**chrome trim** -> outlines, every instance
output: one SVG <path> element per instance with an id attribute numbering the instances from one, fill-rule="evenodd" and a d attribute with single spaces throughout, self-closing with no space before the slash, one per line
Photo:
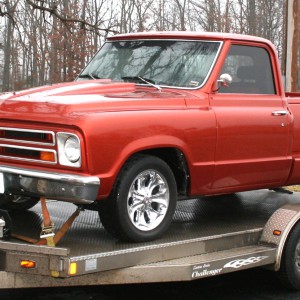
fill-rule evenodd
<path id="1" fill-rule="evenodd" d="M 15 167 L 10 167 L 1 165 L 0 170 L 3 174 L 4 180 L 4 193 L 6 194 L 31 196 L 34 197 L 43 197 L 50 199 L 78 204 L 92 204 L 97 198 L 100 186 L 100 180 L 97 176 L 80 175 L 40 171 L 27 169 L 23 169 Z"/>
<path id="2" fill-rule="evenodd" d="M 54 154 L 55 161 L 54 162 L 35 159 L 26 158 L 22 157 L 18 157 L 6 155 L 1 155 L 0 153 L 0 157 L 3 158 L 15 160 L 19 160 L 31 162 L 36 162 L 48 164 L 57 164 L 57 155 L 55 150 L 43 148 L 37 148 L 31 147 L 19 146 L 7 144 L 0 144 L 0 147 L 7 148 L 20 149 L 45 152 L 50 152 Z"/>
<path id="3" fill-rule="evenodd" d="M 94 176 L 85 176 L 69 174 L 62 173 L 48 172 L 39 171 L 26 169 L 16 168 L 18 167 L 12 167 L 0 166 L 0 172 L 7 173 L 15 174 L 20 176 L 31 177 L 42 179 L 46 179 L 62 181 L 66 181 L 69 183 L 79 183 L 84 185 L 87 184 L 98 185 L 100 184 L 100 180 L 98 177 Z"/>
<path id="4" fill-rule="evenodd" d="M 1 141 L 14 142 L 24 143 L 40 145 L 45 145 L 54 146 L 56 142 L 55 137 L 55 133 L 52 131 L 47 131 L 30 129 L 26 129 L 7 127 L 0 127 L 0 130 L 16 131 L 21 132 L 28 132 L 37 133 L 50 134 L 52 137 L 52 141 L 54 142 L 48 143 L 40 142 L 18 139 L 12 139 L 0 138 Z"/>
<path id="5" fill-rule="evenodd" d="M 288 114 L 288 111 L 284 110 L 281 110 L 277 111 L 273 111 L 272 114 L 274 116 L 284 116 Z"/>
<path id="6" fill-rule="evenodd" d="M 64 166 L 68 166 L 76 168 L 80 168 L 82 163 L 82 152 L 81 141 L 78 135 L 68 132 L 63 132 L 61 131 L 56 133 L 57 137 L 57 143 L 58 157 L 58 161 L 60 165 Z M 64 145 L 66 141 L 69 137 L 75 137 L 77 140 L 79 144 L 80 150 L 80 156 L 78 160 L 79 161 L 74 162 L 68 161 L 70 160 L 66 157 L 64 149 L 65 147 Z"/>

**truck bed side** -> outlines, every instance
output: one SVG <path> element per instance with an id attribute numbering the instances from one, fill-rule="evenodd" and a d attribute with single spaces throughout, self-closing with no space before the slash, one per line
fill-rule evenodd
<path id="1" fill-rule="evenodd" d="M 287 184 L 299 184 L 300 182 L 300 93 L 286 93 L 286 96 L 288 104 L 290 110 L 293 115 L 293 134 L 292 155 L 294 159 L 294 164 L 292 172 Z"/>

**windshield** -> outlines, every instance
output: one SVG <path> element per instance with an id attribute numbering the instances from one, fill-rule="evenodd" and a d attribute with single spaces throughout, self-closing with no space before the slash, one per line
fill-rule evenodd
<path id="1" fill-rule="evenodd" d="M 208 76 L 215 60 L 221 43 L 220 42 L 198 41 L 151 40 L 136 40 L 132 41 L 120 41 L 106 42 L 100 50 L 78 77 L 82 79 L 108 79 L 120 81 L 132 81 L 141 84 L 152 84 L 160 86 L 181 87 L 195 88 L 200 86 L 204 83 Z"/>

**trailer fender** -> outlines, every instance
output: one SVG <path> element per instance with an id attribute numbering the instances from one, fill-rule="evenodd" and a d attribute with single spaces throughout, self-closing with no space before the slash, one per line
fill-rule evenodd
<path id="1" fill-rule="evenodd" d="M 300 219 L 300 204 L 287 204 L 275 211 L 269 219 L 264 228 L 262 234 L 260 241 L 262 243 L 273 244 L 277 245 L 277 250 L 275 259 L 274 270 L 277 271 L 281 268 L 280 267 L 283 251 L 289 236 L 291 232 Z"/>

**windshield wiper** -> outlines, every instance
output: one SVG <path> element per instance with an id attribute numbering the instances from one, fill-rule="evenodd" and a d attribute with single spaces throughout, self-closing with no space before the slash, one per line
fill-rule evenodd
<path id="1" fill-rule="evenodd" d="M 99 77 L 95 74 L 91 73 L 87 74 L 82 74 L 77 77 L 80 78 L 90 78 L 95 80 L 98 79 L 103 79 Z"/>
<path id="2" fill-rule="evenodd" d="M 150 79 L 141 77 L 142 76 L 126 76 L 122 77 L 122 81 L 123 80 L 126 82 L 130 82 L 134 81 L 139 83 L 140 82 L 146 83 L 154 87 L 160 91 L 161 91 L 161 87 L 158 85 L 156 85 L 154 81 Z"/>

